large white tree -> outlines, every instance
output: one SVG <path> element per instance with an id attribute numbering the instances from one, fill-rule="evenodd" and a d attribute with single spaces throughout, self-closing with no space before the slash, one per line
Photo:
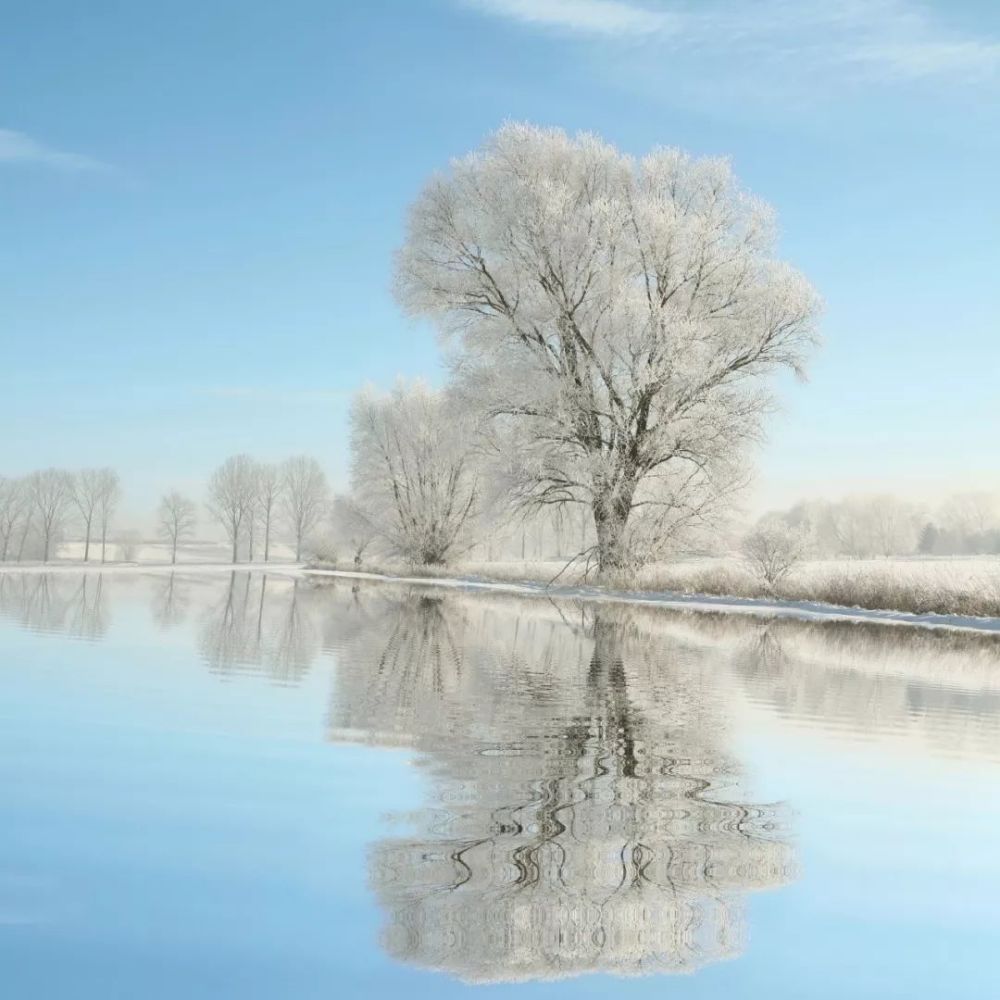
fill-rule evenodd
<path id="1" fill-rule="evenodd" d="M 326 478 L 318 462 L 313 458 L 303 455 L 287 459 L 282 466 L 281 500 L 287 522 L 294 540 L 296 562 L 300 560 L 307 540 L 321 523 L 328 512 L 329 490 Z"/>
<path id="2" fill-rule="evenodd" d="M 375 526 L 393 553 L 417 564 L 442 564 L 462 544 L 475 511 L 480 489 L 471 453 L 470 425 L 451 409 L 445 396 L 419 383 L 409 386 L 399 382 L 390 393 L 382 395 L 367 390 L 357 394 L 351 411 L 352 489 L 356 505 Z"/>
<path id="3" fill-rule="evenodd" d="M 758 436 L 768 401 L 767 378 L 782 368 L 800 372 L 813 341 L 818 298 L 805 278 L 775 258 L 772 211 L 738 185 L 726 160 L 694 158 L 676 149 L 659 149 L 636 161 L 590 134 L 571 138 L 561 131 L 509 123 L 476 151 L 431 180 L 412 208 L 407 239 L 397 261 L 398 296 L 410 313 L 429 317 L 457 343 L 456 372 L 467 397 L 489 414 L 512 494 L 523 505 L 583 503 L 593 512 L 600 570 L 614 573 L 687 525 L 704 520 L 742 479 L 744 447 Z"/>

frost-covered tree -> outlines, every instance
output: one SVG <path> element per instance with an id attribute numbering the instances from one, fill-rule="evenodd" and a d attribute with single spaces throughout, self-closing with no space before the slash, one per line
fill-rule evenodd
<path id="1" fill-rule="evenodd" d="M 294 539 L 296 561 L 301 560 L 305 542 L 313 531 L 320 525 L 328 510 L 329 489 L 325 475 L 315 459 L 307 456 L 297 456 L 284 461 L 282 468 L 282 503 L 286 519 Z"/>
<path id="2" fill-rule="evenodd" d="M 379 533 L 376 524 L 357 501 L 348 496 L 338 496 L 334 498 L 330 517 L 335 544 L 346 546 L 356 569 L 361 567 L 365 553 L 376 539 Z"/>
<path id="3" fill-rule="evenodd" d="M 25 480 L 0 476 L 0 563 L 5 561 L 17 554 L 20 534 L 26 529 L 30 514 L 30 498 Z"/>
<path id="4" fill-rule="evenodd" d="M 62 469 L 51 468 L 32 473 L 28 480 L 29 494 L 40 536 L 43 562 L 48 562 L 54 545 L 60 538 L 73 502 L 73 478 L 71 474 Z"/>
<path id="5" fill-rule="evenodd" d="M 818 298 L 804 277 L 775 258 L 772 211 L 738 185 L 726 160 L 694 158 L 676 149 L 658 149 L 636 161 L 590 134 L 571 138 L 561 131 L 509 123 L 479 150 L 432 179 L 411 210 L 408 235 L 397 264 L 398 297 L 409 312 L 430 318 L 457 343 L 456 374 L 466 396 L 489 416 L 514 498 L 523 505 L 585 504 L 593 514 L 600 570 L 613 573 L 678 531 L 715 513 L 719 500 L 741 483 L 744 447 L 759 435 L 768 400 L 767 377 L 784 368 L 800 373 L 813 340 Z"/>
<path id="6" fill-rule="evenodd" d="M 171 548 L 171 564 L 176 564 L 178 546 L 191 535 L 197 522 L 196 503 L 174 490 L 162 497 L 158 509 L 159 532 Z"/>
<path id="7" fill-rule="evenodd" d="M 255 472 L 256 498 L 255 513 L 263 532 L 264 551 L 263 556 L 265 562 L 269 561 L 272 531 L 284 489 L 284 480 L 280 466 L 268 463 L 258 463 Z"/>
<path id="8" fill-rule="evenodd" d="M 805 555 L 809 536 L 802 527 L 793 526 L 780 516 L 770 515 L 764 517 L 742 541 L 743 554 L 751 569 L 770 590 L 776 587 Z"/>
<path id="9" fill-rule="evenodd" d="M 121 499 L 121 486 L 118 474 L 112 468 L 104 468 L 97 471 L 96 516 L 101 536 L 101 563 L 106 562 L 107 542 L 112 520 L 116 512 Z"/>
<path id="10" fill-rule="evenodd" d="M 107 468 L 80 469 L 73 477 L 72 499 L 80 518 L 84 533 L 84 562 L 88 561 L 94 527 L 102 528 L 102 512 L 107 508 L 109 495 L 117 490 L 118 477 L 114 470 Z M 106 535 L 102 530 L 102 541 Z"/>
<path id="11" fill-rule="evenodd" d="M 447 397 L 422 385 L 398 383 L 390 393 L 381 395 L 365 390 L 354 399 L 351 415 L 352 491 L 357 503 L 374 524 L 392 552 L 416 564 L 443 564 L 463 543 L 476 509 L 479 483 L 471 452 L 472 436 L 469 423 L 450 408 Z"/>
<path id="12" fill-rule="evenodd" d="M 213 473 L 209 483 L 207 507 L 212 515 L 221 525 L 231 546 L 232 563 L 238 562 L 239 544 L 251 515 L 256 493 L 255 463 L 247 454 L 240 454 L 229 458 Z"/>

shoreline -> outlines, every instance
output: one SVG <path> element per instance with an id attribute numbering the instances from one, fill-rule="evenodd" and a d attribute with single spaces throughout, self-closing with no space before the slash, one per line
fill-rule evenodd
<path id="1" fill-rule="evenodd" d="M 932 613 L 920 614 L 889 609 L 877 610 L 816 602 L 672 592 L 610 589 L 594 585 L 552 585 L 527 581 L 516 582 L 478 578 L 411 576 L 359 571 L 311 568 L 302 563 L 129 563 L 0 564 L 0 575 L 21 576 L 46 574 L 73 575 L 98 573 L 112 575 L 222 574 L 238 572 L 264 573 L 307 579 L 340 578 L 432 587 L 447 590 L 486 591 L 528 597 L 596 602 L 653 607 L 704 614 L 729 614 L 768 618 L 788 618 L 806 621 L 865 623 L 1000 635 L 1000 617 L 981 617 Z"/>
<path id="2" fill-rule="evenodd" d="M 685 594 L 663 591 L 628 591 L 581 585 L 548 585 L 544 583 L 497 581 L 456 577 L 448 578 L 392 575 L 351 571 L 303 568 L 302 573 L 308 577 L 327 577 L 368 580 L 474 591 L 498 592 L 521 596 L 657 607 L 706 614 L 737 614 L 766 618 L 790 618 L 804 621 L 865 623 L 1000 635 L 1000 618 L 982 618 L 962 615 L 920 614 L 891 610 L 874 610 L 815 602 L 714 596 L 701 594 Z"/>

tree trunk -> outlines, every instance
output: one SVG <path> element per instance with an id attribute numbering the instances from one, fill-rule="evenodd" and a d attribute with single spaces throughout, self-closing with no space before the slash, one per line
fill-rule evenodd
<path id="1" fill-rule="evenodd" d="M 234 530 L 232 540 L 232 563 L 235 565 L 238 561 L 238 530 Z"/>
<path id="2" fill-rule="evenodd" d="M 175 534 L 172 541 L 172 551 L 171 564 L 174 565 L 176 564 L 176 558 L 178 539 L 176 534 Z"/>
<path id="3" fill-rule="evenodd" d="M 270 512 L 268 512 L 265 522 L 264 554 L 264 562 L 267 563 L 269 559 L 270 537 L 270 520 L 271 522 Z"/>
<path id="4" fill-rule="evenodd" d="M 628 568 L 628 561 L 625 540 L 625 534 L 631 505 L 620 502 L 596 502 L 594 506 L 594 519 L 597 538 L 598 572 L 602 578 L 613 578 L 622 576 Z"/>
<path id="5" fill-rule="evenodd" d="M 86 523 L 85 536 L 85 548 L 83 560 L 85 563 L 89 561 L 89 554 L 91 538 L 91 525 L 89 521 Z"/>

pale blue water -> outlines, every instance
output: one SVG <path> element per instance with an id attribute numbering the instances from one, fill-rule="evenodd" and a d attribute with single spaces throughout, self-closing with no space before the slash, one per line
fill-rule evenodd
<path id="1" fill-rule="evenodd" d="M 814 625 L 533 601 L 374 584 L 314 586 L 271 575 L 65 575 L 0 575 L 0 996 L 14 998 L 582 997 L 953 998 L 1000 996 L 1000 642 L 881 626 Z"/>

